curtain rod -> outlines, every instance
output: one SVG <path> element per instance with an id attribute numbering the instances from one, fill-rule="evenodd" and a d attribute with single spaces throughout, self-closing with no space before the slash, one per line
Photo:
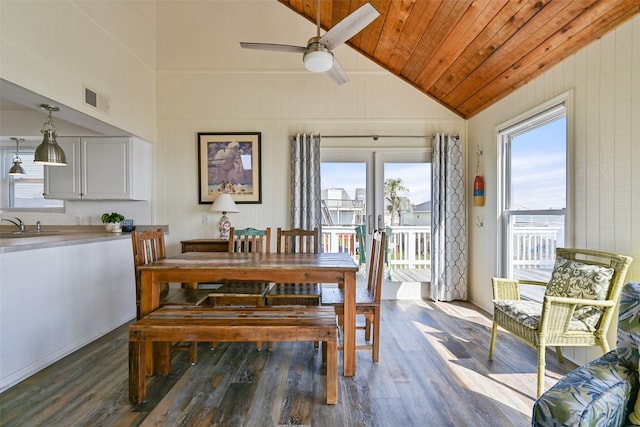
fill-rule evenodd
<path id="1" fill-rule="evenodd" d="M 436 135 L 372 135 L 327 135 L 319 134 L 320 138 L 325 138 L 329 139 L 336 138 L 370 138 L 376 141 L 381 138 L 418 138 L 433 139 Z M 460 137 L 457 135 L 452 135 L 455 137 Z"/>

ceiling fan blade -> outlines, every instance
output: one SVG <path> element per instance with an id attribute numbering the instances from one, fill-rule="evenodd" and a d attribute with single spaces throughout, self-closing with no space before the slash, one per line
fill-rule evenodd
<path id="1" fill-rule="evenodd" d="M 298 53 L 305 53 L 306 47 L 299 46 L 278 44 L 266 43 L 240 42 L 242 48 L 273 51 L 289 52 Z"/>
<path id="2" fill-rule="evenodd" d="M 369 3 L 365 4 L 347 16 L 328 31 L 320 38 L 320 43 L 330 50 L 345 42 L 362 30 L 380 15 L 378 11 Z"/>
<path id="3" fill-rule="evenodd" d="M 339 85 L 349 82 L 349 78 L 341 65 L 338 60 L 334 57 L 332 68 L 327 71 L 327 73 L 331 79 L 335 81 Z"/>

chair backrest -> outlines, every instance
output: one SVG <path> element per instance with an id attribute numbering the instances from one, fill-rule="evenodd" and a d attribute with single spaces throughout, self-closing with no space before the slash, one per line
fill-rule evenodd
<path id="1" fill-rule="evenodd" d="M 572 297 L 571 293 L 578 293 L 577 298 L 606 300 L 618 302 L 624 285 L 624 280 L 628 269 L 632 261 L 632 257 L 610 253 L 585 249 L 565 248 L 556 248 L 556 264 L 546 291 L 546 295 L 565 296 Z M 579 314 L 585 317 L 585 321 L 595 327 L 597 323 L 600 334 L 605 334 L 613 317 L 616 306 L 614 305 L 606 308 L 595 310 L 587 307 L 582 309 L 587 314 Z M 580 317 L 577 309 L 573 317 Z M 567 290 L 568 294 L 563 294 L 563 287 Z M 566 280 L 574 280 L 570 283 Z"/>
<path id="2" fill-rule="evenodd" d="M 369 260 L 369 270 L 367 287 L 369 292 L 374 295 L 376 302 L 380 302 L 381 296 L 381 286 L 384 274 L 384 257 L 386 250 L 386 232 L 376 230 L 373 232 L 372 241 L 371 254 Z"/>
<path id="3" fill-rule="evenodd" d="M 148 264 L 155 261 L 166 258 L 166 254 L 164 238 L 164 232 L 161 228 L 156 230 L 134 231 L 131 233 L 135 273 L 136 299 L 137 318 L 141 318 L 139 309 L 140 293 L 140 273 L 137 269 L 138 266 Z"/>
<path id="4" fill-rule="evenodd" d="M 166 258 L 166 252 L 164 238 L 164 233 L 162 229 L 158 229 L 156 230 L 150 230 L 139 232 L 133 231 L 131 234 L 134 259 L 134 265 L 135 267 L 153 262 L 162 259 Z"/>
<path id="5" fill-rule="evenodd" d="M 282 228 L 278 227 L 277 232 L 277 253 L 315 253 L 319 252 L 319 233 L 317 227 L 312 230 L 308 230 L 297 228 L 286 230 L 282 230 Z"/>
<path id="6" fill-rule="evenodd" d="M 366 225 L 361 225 L 355 226 L 356 240 L 357 238 L 358 260 L 358 266 L 360 267 L 361 265 L 366 263 Z"/>
<path id="7" fill-rule="evenodd" d="M 262 253 L 270 253 L 271 243 L 271 231 L 270 226 L 263 230 L 253 228 L 237 229 L 230 227 L 229 246 L 229 252 Z"/>

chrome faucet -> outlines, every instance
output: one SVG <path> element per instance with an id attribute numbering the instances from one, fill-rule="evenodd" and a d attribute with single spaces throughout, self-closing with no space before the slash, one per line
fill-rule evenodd
<path id="1" fill-rule="evenodd" d="M 9 219 L 1 218 L 0 217 L 0 221 L 5 221 L 10 222 L 16 226 L 22 232 L 26 231 L 25 230 L 25 226 L 23 222 L 20 218 L 16 217 L 14 218 L 18 221 L 17 222 Z"/>

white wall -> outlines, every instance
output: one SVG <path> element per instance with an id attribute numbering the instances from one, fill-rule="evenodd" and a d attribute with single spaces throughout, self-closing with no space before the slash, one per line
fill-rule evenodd
<path id="1" fill-rule="evenodd" d="M 81 1 L 67 0 L 43 1 L 1 0 L 0 5 L 0 77 L 43 96 L 150 141 L 154 141 L 156 136 L 155 60 L 156 26 L 155 13 L 156 1 Z M 108 99 L 109 112 L 105 113 L 83 103 L 85 85 Z"/>
<path id="2" fill-rule="evenodd" d="M 299 54 L 240 49 L 239 41 L 250 41 L 305 45 L 308 38 L 315 34 L 315 26 L 276 2 L 255 1 L 169 2 L 158 3 L 158 45 L 157 62 L 158 130 L 154 208 L 155 223 L 170 224 L 171 232 L 168 241 L 168 252 L 177 252 L 179 239 L 216 237 L 218 214 L 210 214 L 210 225 L 202 226 L 201 221 L 209 205 L 198 205 L 197 156 L 197 132 L 262 132 L 262 204 L 240 204 L 240 213 L 229 215 L 233 225 L 240 227 L 288 226 L 289 214 L 288 137 L 297 133 L 431 135 L 439 131 L 464 134 L 465 121 L 344 45 L 333 51 L 349 75 L 350 83 L 336 86 L 326 75 L 309 73 L 304 68 Z M 403 139 L 395 141 L 357 142 L 362 148 L 426 143 Z M 345 142 L 325 140 L 333 145 Z"/>
<path id="3" fill-rule="evenodd" d="M 490 278 L 497 274 L 497 175 L 497 143 L 496 126 L 532 108 L 569 90 L 573 91 L 573 110 L 568 112 L 568 121 L 574 125 L 569 131 L 571 159 L 569 167 L 571 177 L 569 190 L 572 194 L 574 204 L 570 206 L 571 236 L 568 245 L 629 255 L 635 258 L 626 281 L 640 280 L 640 66 L 640 15 L 562 62 L 511 95 L 468 120 L 468 145 L 471 153 L 478 145 L 484 153 L 486 202 L 484 207 L 469 207 L 469 216 L 472 220 L 479 216 L 483 219 L 484 227 L 475 227 L 475 221 L 470 222 L 470 300 L 487 311 L 492 311 Z M 475 158 L 471 155 L 468 159 L 468 176 L 475 176 Z"/>

